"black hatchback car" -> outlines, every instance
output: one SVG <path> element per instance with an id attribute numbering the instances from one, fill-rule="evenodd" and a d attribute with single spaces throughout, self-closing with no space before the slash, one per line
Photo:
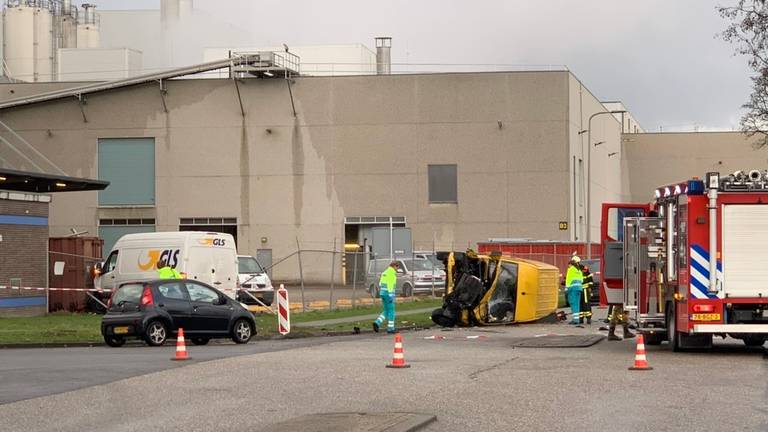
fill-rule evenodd
<path id="1" fill-rule="evenodd" d="M 111 347 L 121 347 L 130 336 L 144 340 L 149 346 L 159 346 L 164 344 L 169 337 L 175 336 L 179 328 L 183 328 L 185 337 L 197 345 L 206 345 L 211 338 L 231 338 L 235 342 L 241 344 L 247 343 L 256 332 L 255 320 L 252 314 L 238 303 L 212 287 L 198 281 L 174 279 L 144 282 L 126 283 L 113 293 L 108 303 L 108 309 L 102 320 L 101 331 L 105 341 Z"/>

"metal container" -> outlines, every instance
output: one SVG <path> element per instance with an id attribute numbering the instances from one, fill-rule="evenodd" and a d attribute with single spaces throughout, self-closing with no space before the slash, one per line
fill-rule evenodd
<path id="1" fill-rule="evenodd" d="M 513 240 L 492 239 L 486 242 L 478 242 L 478 252 L 484 254 L 489 254 L 495 251 L 501 252 L 502 255 L 534 260 L 550 264 L 559 268 L 562 273 L 566 270 L 571 257 L 574 252 L 583 259 L 586 257 L 586 248 L 583 242 L 555 241 Z M 597 258 L 601 256 L 601 246 L 598 244 L 592 244 L 592 256 Z"/>
<path id="2" fill-rule="evenodd" d="M 102 260 L 103 240 L 97 237 L 55 237 L 49 239 L 49 288 L 94 288 L 93 279 L 90 272 L 94 264 Z M 85 310 L 89 303 L 89 296 L 83 291 L 54 291 L 49 291 L 48 303 L 50 312 L 61 310 L 76 312 Z M 63 275 L 55 275 L 56 261 L 64 263 Z"/>

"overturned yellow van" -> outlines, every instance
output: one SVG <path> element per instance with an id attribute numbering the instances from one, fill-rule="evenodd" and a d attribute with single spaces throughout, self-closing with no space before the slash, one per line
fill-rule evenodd
<path id="1" fill-rule="evenodd" d="M 485 325 L 499 325 L 534 321 L 554 313 L 558 302 L 559 270 L 554 266 L 541 262 L 505 256 L 498 254 L 480 255 L 469 249 L 466 253 L 456 252 L 440 252 L 437 257 L 446 264 L 447 283 L 442 307 L 432 312 L 432 321 L 443 327 Z"/>

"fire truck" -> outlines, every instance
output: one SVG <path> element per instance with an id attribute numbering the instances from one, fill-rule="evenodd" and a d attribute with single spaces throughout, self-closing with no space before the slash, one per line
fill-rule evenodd
<path id="1" fill-rule="evenodd" d="M 601 265 L 603 280 L 600 295 L 602 305 L 624 305 L 649 345 L 657 345 L 666 340 L 674 351 L 711 347 L 713 336 L 740 338 L 747 346 L 762 346 L 768 337 L 768 171 L 750 170 L 722 176 L 716 172 L 707 173 L 705 179 L 694 178 L 683 182 L 660 187 L 654 191 L 655 198 L 648 204 L 602 204 L 601 239 L 603 250 Z"/>

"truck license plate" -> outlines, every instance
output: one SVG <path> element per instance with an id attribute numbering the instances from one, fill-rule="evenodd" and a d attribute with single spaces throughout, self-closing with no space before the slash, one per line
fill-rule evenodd
<path id="1" fill-rule="evenodd" d="M 696 321 L 719 321 L 721 318 L 720 314 L 710 313 L 706 314 L 692 314 L 692 316 L 691 320 Z"/>
<path id="2" fill-rule="evenodd" d="M 129 330 L 129 327 L 125 326 L 117 326 L 119 327 L 114 327 L 113 332 L 116 334 L 127 334 Z"/>

